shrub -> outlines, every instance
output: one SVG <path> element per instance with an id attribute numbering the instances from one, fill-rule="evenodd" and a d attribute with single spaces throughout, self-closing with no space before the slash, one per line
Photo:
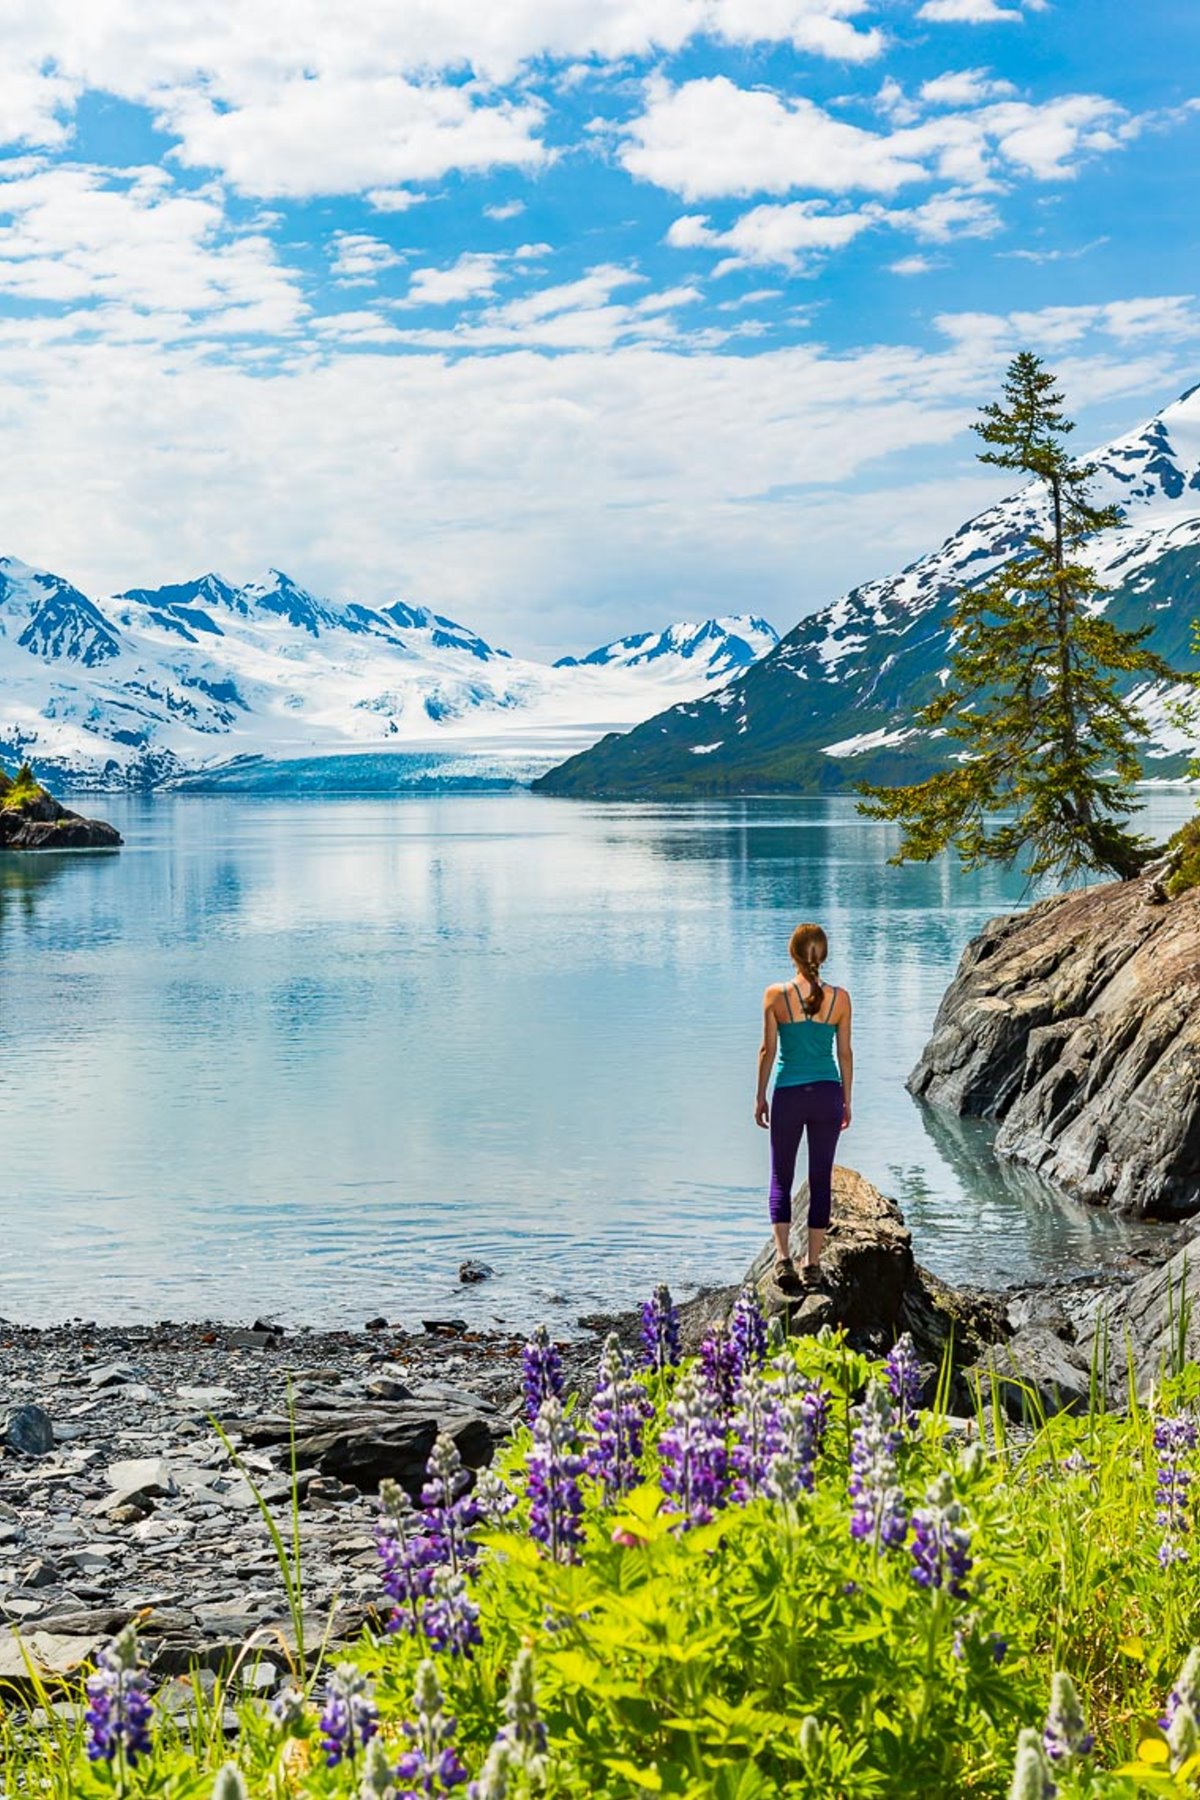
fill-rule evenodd
<path id="1" fill-rule="evenodd" d="M 1172 899 L 1200 884 L 1200 816 L 1187 821 L 1168 841 L 1167 852 L 1173 852 L 1177 859 L 1176 865 L 1166 882 L 1166 891 Z"/>

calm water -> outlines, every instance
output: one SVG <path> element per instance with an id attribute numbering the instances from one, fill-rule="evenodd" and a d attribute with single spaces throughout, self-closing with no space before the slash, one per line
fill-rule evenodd
<path id="1" fill-rule="evenodd" d="M 786 937 L 799 917 L 819 917 L 831 933 L 831 979 L 852 989 L 856 1012 L 856 1118 L 841 1155 L 902 1201 L 922 1259 L 945 1276 L 995 1283 L 1124 1255 L 1128 1240 L 1108 1217 L 1076 1208 L 991 1156 L 987 1130 L 920 1110 L 902 1088 L 963 945 L 985 918 L 1023 902 L 1021 882 L 993 873 L 885 866 L 894 835 L 835 800 L 601 807 L 520 795 L 365 801 L 121 800 L 103 804 L 128 840 L 120 856 L 0 856 L 0 1314 L 31 1321 L 252 1315 L 325 1323 L 456 1313 L 523 1324 L 625 1300 L 665 1277 L 676 1287 L 737 1277 L 765 1237 L 766 1138 L 751 1122 L 761 987 L 786 973 Z M 1145 825 L 1164 834 L 1191 810 L 1187 796 L 1155 796 Z M 489 1259 L 501 1278 L 475 1291 L 456 1284 L 464 1255 Z"/>

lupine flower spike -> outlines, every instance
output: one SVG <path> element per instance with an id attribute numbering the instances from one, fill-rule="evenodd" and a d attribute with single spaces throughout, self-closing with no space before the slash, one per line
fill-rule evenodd
<path id="1" fill-rule="evenodd" d="M 453 1439 L 441 1431 L 429 1456 L 421 1498 L 425 1513 L 425 1529 L 433 1550 L 433 1560 L 446 1563 L 456 1572 L 472 1566 L 475 1554 L 469 1536 L 472 1527 L 479 1522 L 479 1509 L 469 1490 L 471 1481 Z"/>
<path id="2" fill-rule="evenodd" d="M 227 1764 L 219 1771 L 213 1786 L 211 1800 L 249 1800 L 248 1788 L 240 1770 L 234 1764 Z"/>
<path id="3" fill-rule="evenodd" d="M 416 1632 L 421 1624 L 420 1605 L 429 1592 L 433 1565 L 438 1556 L 438 1549 L 409 1498 L 396 1482 L 385 1478 L 380 1485 L 380 1515 L 376 1529 L 376 1545 L 383 1564 L 383 1586 L 395 1604 L 388 1622 L 388 1630 Z"/>
<path id="4" fill-rule="evenodd" d="M 653 1298 L 642 1305 L 642 1324 L 643 1366 L 661 1374 L 680 1363 L 680 1349 L 678 1316 L 669 1288 L 664 1283 L 655 1288 Z"/>
<path id="5" fill-rule="evenodd" d="M 578 1453 L 574 1433 L 558 1399 L 551 1397 L 544 1401 L 536 1421 L 527 1462 L 531 1536 L 543 1544 L 552 1560 L 564 1562 L 577 1560 L 577 1547 L 583 1537 L 581 1519 L 583 1508 L 579 1479 L 586 1469 L 585 1459 Z"/>
<path id="6" fill-rule="evenodd" d="M 667 1510 L 682 1514 L 687 1523 L 694 1525 L 707 1523 L 725 1500 L 727 1464 L 724 1424 L 713 1417 L 712 1404 L 700 1370 L 694 1365 L 685 1372 L 667 1409 L 668 1427 L 660 1439 L 661 1483 L 666 1499 Z"/>
<path id="7" fill-rule="evenodd" d="M 507 1516 L 518 1504 L 518 1496 L 501 1476 L 491 1467 L 478 1471 L 473 1491 L 473 1497 L 479 1512 L 481 1522 L 494 1527 L 500 1525 Z"/>
<path id="8" fill-rule="evenodd" d="M 1164 1532 L 1158 1551 L 1158 1560 L 1163 1567 L 1188 1560 L 1188 1550 L 1183 1540 L 1189 1532 L 1189 1491 L 1194 1475 L 1186 1463 L 1197 1447 L 1198 1430 L 1196 1420 L 1185 1413 L 1155 1422 L 1154 1443 L 1159 1459 L 1156 1484 L 1157 1522 Z"/>
<path id="9" fill-rule="evenodd" d="M 1019 1735 L 1013 1777 L 1009 1792 L 1009 1800 L 1053 1800 L 1058 1791 L 1048 1766 L 1040 1737 L 1034 1728 L 1024 1728 Z"/>
<path id="10" fill-rule="evenodd" d="M 952 1597 L 961 1598 L 965 1595 L 964 1583 L 973 1563 L 968 1548 L 973 1527 L 964 1507 L 956 1500 L 950 1475 L 943 1473 L 928 1487 L 925 1506 L 913 1514 L 914 1536 L 911 1552 L 914 1564 L 913 1577 L 917 1584 L 932 1589 L 945 1588 Z"/>
<path id="11" fill-rule="evenodd" d="M 530 1424 L 536 1419 L 543 1403 L 548 1398 L 562 1399 L 564 1385 L 561 1357 L 556 1345 L 551 1341 L 545 1324 L 538 1326 L 523 1350 L 523 1368 L 526 1415 Z"/>
<path id="12" fill-rule="evenodd" d="M 743 1288 L 734 1307 L 730 1323 L 730 1335 L 734 1351 L 737 1376 L 745 1376 L 749 1371 L 761 1368 L 767 1356 L 767 1328 L 756 1289 L 750 1286 Z"/>
<path id="13" fill-rule="evenodd" d="M 466 1781 L 467 1774 L 453 1742 L 457 1721 L 443 1710 L 444 1699 L 434 1664 L 426 1658 L 418 1668 L 413 1699 L 414 1719 L 404 1727 L 411 1746 L 399 1759 L 395 1775 L 401 1784 L 399 1800 L 419 1800 L 425 1796 L 443 1795 Z"/>
<path id="14" fill-rule="evenodd" d="M 378 1720 L 365 1677 L 350 1663 L 342 1663 L 328 1677 L 320 1722 L 327 1767 L 336 1767 L 344 1760 L 355 1763 L 360 1749 L 365 1749 L 378 1730 Z"/>
<path id="15" fill-rule="evenodd" d="M 430 1589 L 422 1610 L 422 1624 L 429 1643 L 435 1648 L 468 1657 L 482 1640 L 478 1623 L 479 1607 L 470 1597 L 463 1572 L 447 1563 L 439 1563 L 431 1572 Z"/>
<path id="16" fill-rule="evenodd" d="M 850 1532 L 856 1539 L 872 1541 L 877 1551 L 880 1547 L 893 1548 L 902 1544 L 907 1534 L 907 1519 L 903 1494 L 898 1484 L 896 1462 L 900 1439 L 894 1411 L 886 1387 L 877 1380 L 870 1381 L 863 1402 L 853 1410 L 857 1422 L 852 1435 L 849 1490 L 852 1501 Z"/>
<path id="17" fill-rule="evenodd" d="M 886 1359 L 886 1380 L 898 1421 L 905 1430 L 914 1431 L 918 1423 L 918 1404 L 921 1387 L 920 1366 L 910 1333 L 904 1333 L 898 1340 Z"/>
<path id="18" fill-rule="evenodd" d="M 741 1505 L 769 1492 L 773 1469 L 784 1447 L 784 1435 L 776 1383 L 764 1379 L 760 1372 L 752 1370 L 739 1379 L 731 1425 L 732 1441 L 729 1458 L 734 1477 L 731 1495 Z"/>
<path id="19" fill-rule="evenodd" d="M 815 1468 L 827 1425 L 830 1396 L 819 1384 L 800 1375 L 792 1358 L 785 1353 L 772 1363 L 778 1379 L 771 1383 L 778 1400 L 780 1435 L 778 1447 L 772 1459 L 766 1484 L 767 1493 L 788 1505 L 795 1505 L 803 1494 L 810 1493 L 815 1485 Z"/>
<path id="20" fill-rule="evenodd" d="M 88 1759 L 94 1762 L 122 1759 L 132 1767 L 152 1750 L 150 1734 L 154 1708 L 148 1694 L 148 1677 L 140 1667 L 139 1649 L 135 1627 L 130 1623 L 98 1654 L 96 1671 L 85 1684 L 89 1703 L 85 1716 Z"/>
<path id="21" fill-rule="evenodd" d="M 1200 1723 L 1194 1710 L 1189 1705 L 1180 1705 L 1176 1711 L 1167 1734 L 1172 1771 L 1178 1772 L 1195 1757 L 1200 1749 Z"/>
<path id="22" fill-rule="evenodd" d="M 304 1693 L 292 1683 L 287 1683 L 272 1699 L 269 1710 L 273 1722 L 281 1732 L 291 1735 L 299 1730 L 306 1718 L 306 1702 Z"/>
<path id="23" fill-rule="evenodd" d="M 645 1420 L 649 1409 L 648 1396 L 631 1374 L 616 1334 L 610 1334 L 604 1345 L 599 1368 L 597 1387 L 588 1412 L 589 1441 L 587 1460 L 589 1472 L 601 1484 L 606 1505 L 637 1483 Z"/>
<path id="24" fill-rule="evenodd" d="M 1066 1766 L 1089 1755 L 1094 1747 L 1094 1734 L 1088 1730 L 1077 1690 L 1070 1676 L 1059 1670 L 1052 1677 L 1050 1706 L 1042 1737 L 1043 1748 L 1053 1766 Z"/>
<path id="25" fill-rule="evenodd" d="M 705 1336 L 700 1347 L 700 1364 L 713 1409 L 726 1419 L 732 1407 L 739 1368 L 736 1348 L 726 1329 L 719 1324 L 712 1327 Z"/>

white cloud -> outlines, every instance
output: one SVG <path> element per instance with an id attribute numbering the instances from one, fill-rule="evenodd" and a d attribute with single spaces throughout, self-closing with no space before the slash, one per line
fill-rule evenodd
<path id="1" fill-rule="evenodd" d="M 485 206 L 483 210 L 485 216 L 497 222 L 502 222 L 520 216 L 525 210 L 525 203 L 518 199 L 513 199 L 505 203 Z"/>
<path id="2" fill-rule="evenodd" d="M 690 201 L 804 189 L 834 194 L 858 190 L 892 195 L 911 183 L 941 179 L 962 186 L 986 186 L 1015 171 L 1043 180 L 1067 178 L 1085 155 L 1120 147 L 1140 126 L 1115 102 L 1098 95 L 1063 95 L 1040 104 L 1006 99 L 964 111 L 938 113 L 888 132 L 869 131 L 836 118 L 806 98 L 739 87 L 723 75 L 692 80 L 674 88 L 659 76 L 648 83 L 644 110 L 626 128 L 621 158 L 628 171 Z M 902 97 L 885 86 L 879 101 L 885 108 L 903 106 Z"/>
<path id="3" fill-rule="evenodd" d="M 398 304 L 408 307 L 452 304 L 492 294 L 502 278 L 500 266 L 502 258 L 495 253 L 463 252 L 452 265 L 443 268 L 427 267 L 414 270 L 407 294 Z"/>
<path id="4" fill-rule="evenodd" d="M 713 230 L 704 215 L 685 215 L 671 224 L 666 241 L 676 247 L 722 248 L 732 253 L 721 265 L 719 273 L 747 264 L 772 264 L 799 269 L 806 254 L 843 247 L 885 216 L 880 207 L 834 213 L 824 202 L 808 200 L 781 205 L 765 204 L 751 209 L 725 231 Z"/>
<path id="5" fill-rule="evenodd" d="M 368 190 L 364 197 L 375 211 L 386 214 L 403 212 L 425 202 L 429 197 L 425 194 L 402 188 L 378 188 Z"/>
<path id="6" fill-rule="evenodd" d="M 0 99 L 0 144 L 21 144 L 40 147 L 57 146 L 66 140 L 70 132 L 65 120 L 73 108 L 80 91 L 80 84 L 45 63 L 28 63 L 23 66 L 15 60 L 11 65 L 6 65 Z"/>
<path id="7" fill-rule="evenodd" d="M 927 0 L 919 9 L 917 16 L 932 22 L 985 24 L 1000 22 L 1019 22 L 1024 18 L 1020 8 L 1000 5 L 998 0 Z"/>
<path id="8" fill-rule="evenodd" d="M 372 283 L 383 270 L 398 265 L 402 260 L 392 247 L 382 240 L 369 234 L 337 231 L 330 242 L 333 252 L 330 266 L 333 277 L 341 283 L 347 285 Z"/>
<path id="9" fill-rule="evenodd" d="M 1001 221 L 993 206 L 977 195 L 963 194 L 950 190 L 906 210 L 893 212 L 890 216 L 891 222 L 904 229 L 910 230 L 922 240 L 941 243 L 963 237 L 987 237 L 1001 229 Z"/>
<path id="10" fill-rule="evenodd" d="M 935 261 L 923 255 L 915 254 L 898 259 L 888 265 L 890 272 L 905 277 L 913 277 L 930 272 L 938 266 Z"/>
<path id="11" fill-rule="evenodd" d="M 1047 313 L 949 320 L 935 349 L 901 343 L 832 352 L 812 342 L 751 355 L 666 348 L 644 339 L 625 348 L 544 355 L 525 348 L 480 355 L 385 354 L 365 340 L 387 325 L 369 311 L 346 316 L 349 350 L 303 355 L 267 374 L 210 361 L 197 350 L 103 343 L 42 344 L 23 319 L 24 339 L 0 338 L 7 442 L 13 446 L 0 495 L 0 544 L 59 570 L 92 591 L 178 577 L 181 568 L 285 566 L 319 590 L 379 599 L 403 591 L 434 602 L 505 642 L 578 642 L 606 624 L 606 608 L 647 607 L 657 617 L 686 602 L 719 611 L 744 594 L 781 623 L 938 539 L 971 509 L 951 482 L 895 489 L 887 458 L 958 442 L 967 424 L 1017 346 L 1055 339 L 1071 408 L 1122 395 L 1130 424 L 1179 386 L 1200 342 L 1200 318 L 1184 296 L 1116 301 L 1075 319 Z M 594 277 L 589 310 L 560 289 L 534 331 L 643 296 L 631 271 Z"/>
<path id="12" fill-rule="evenodd" d="M 923 162 L 892 149 L 894 140 L 835 119 L 806 97 L 787 98 L 763 89 L 744 89 L 722 75 L 692 80 L 674 88 L 660 78 L 649 83 L 644 112 L 630 124 L 621 159 L 629 171 L 687 199 L 785 192 L 798 186 L 836 193 L 858 188 L 888 193 L 927 175 Z"/>
<path id="13" fill-rule="evenodd" d="M 163 170 L 152 167 L 115 171 L 70 164 L 39 166 L 25 162 L 16 177 L 0 182 L 0 290 L 27 301 L 81 306 L 72 329 L 109 327 L 127 336 L 138 318 L 137 333 L 170 337 L 186 331 L 287 333 L 304 311 L 295 277 L 279 265 L 272 244 L 258 232 L 232 233 L 218 196 L 180 191 Z"/>
<path id="14" fill-rule="evenodd" d="M 1016 90 L 1010 81 L 992 78 L 987 69 L 974 68 L 948 72 L 924 82 L 919 91 L 921 100 L 928 106 L 958 107 L 975 105 L 984 101 L 1013 94 Z"/>

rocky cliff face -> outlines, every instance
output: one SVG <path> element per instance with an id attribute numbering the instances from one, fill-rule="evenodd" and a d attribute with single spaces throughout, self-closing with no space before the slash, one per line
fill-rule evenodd
<path id="1" fill-rule="evenodd" d="M 1200 1211 L 1200 888 L 1166 900 L 1160 874 L 1151 871 L 1135 881 L 1106 884 L 1042 902 L 1024 913 L 992 920 L 967 948 L 936 1017 L 931 1038 L 907 1083 L 912 1094 L 942 1107 L 999 1122 L 996 1151 L 1028 1165 L 1080 1199 L 1138 1217 L 1180 1218 Z"/>

